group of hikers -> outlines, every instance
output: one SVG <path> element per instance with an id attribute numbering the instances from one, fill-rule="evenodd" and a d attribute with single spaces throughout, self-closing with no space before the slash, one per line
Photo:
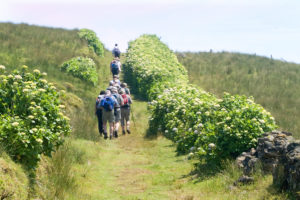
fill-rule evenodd
<path id="1" fill-rule="evenodd" d="M 109 81 L 109 86 L 106 90 L 102 90 L 96 100 L 96 104 L 95 108 L 98 121 L 98 128 L 100 136 L 104 135 L 104 139 L 108 139 L 107 126 L 107 122 L 109 126 L 109 138 L 112 139 L 113 137 L 118 138 L 118 132 L 121 121 L 122 133 L 124 136 L 126 133 L 130 134 L 130 105 L 132 104 L 132 100 L 130 96 L 130 91 L 126 83 L 121 83 L 119 79 L 119 73 L 121 72 L 120 51 L 118 48 L 117 43 L 113 51 L 114 58 L 110 65 L 111 72 L 113 76 L 113 80 Z"/>

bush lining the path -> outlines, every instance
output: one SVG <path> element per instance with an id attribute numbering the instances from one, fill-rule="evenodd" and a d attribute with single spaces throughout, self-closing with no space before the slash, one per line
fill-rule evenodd
<path id="1" fill-rule="evenodd" d="M 46 74 L 34 69 L 33 73 L 27 73 L 27 66 L 24 66 L 21 72 L 16 70 L 9 74 L 4 72 L 0 77 L 0 143 L 8 154 L 15 160 L 30 168 L 35 168 L 40 158 L 41 153 L 51 157 L 51 152 L 55 151 L 64 141 L 63 137 L 70 133 L 69 119 L 63 114 L 63 111 L 65 106 L 60 104 L 59 96 L 60 94 L 53 85 L 43 78 Z"/>
<path id="2" fill-rule="evenodd" d="M 261 106 L 254 103 L 252 97 L 248 98 L 244 96 L 225 94 L 223 99 L 218 99 L 213 95 L 202 90 L 193 85 L 188 85 L 187 74 L 183 66 L 179 64 L 175 55 L 154 35 L 144 35 L 129 43 L 129 46 L 124 67 L 125 75 L 125 79 L 132 79 L 131 83 L 135 83 L 132 87 L 136 86 L 136 92 L 151 101 L 149 106 L 149 110 L 151 114 L 149 125 L 149 131 L 154 133 L 161 132 L 167 137 L 177 144 L 177 151 L 180 153 L 186 153 L 190 152 L 190 156 L 204 157 L 208 160 L 220 161 L 227 158 L 233 157 L 246 150 L 257 145 L 257 139 L 262 133 L 276 129 L 274 118 Z"/>

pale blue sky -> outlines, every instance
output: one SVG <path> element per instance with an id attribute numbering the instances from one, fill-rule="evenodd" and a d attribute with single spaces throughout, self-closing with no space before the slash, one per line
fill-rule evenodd
<path id="1" fill-rule="evenodd" d="M 268 56 L 272 54 L 274 58 L 300 63 L 300 0 L 197 0 L 113 0 L 107 1 L 99 0 L 2 0 L 0 6 L 0 22 L 24 23 L 72 29 L 77 28 L 88 28 L 94 30 L 107 48 L 111 49 L 114 43 L 118 43 L 123 51 L 127 48 L 127 42 L 136 38 L 143 33 L 155 33 L 174 51 L 208 51 L 212 49 L 216 51 L 230 51 Z"/>

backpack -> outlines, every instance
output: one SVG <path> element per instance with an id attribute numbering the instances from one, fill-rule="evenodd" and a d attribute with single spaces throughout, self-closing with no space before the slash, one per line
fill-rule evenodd
<path id="1" fill-rule="evenodd" d="M 118 62 L 112 62 L 111 66 L 112 70 L 118 70 L 119 68 L 119 67 L 117 63 Z"/>
<path id="2" fill-rule="evenodd" d="M 119 105 L 117 105 L 117 107 L 121 106 L 120 96 L 119 98 L 117 94 L 112 94 L 117 101 Z"/>
<path id="3" fill-rule="evenodd" d="M 124 103 L 123 107 L 124 105 L 126 107 L 127 106 L 128 108 L 129 104 L 128 98 L 126 94 L 122 94 L 121 96 L 122 96 Z"/>
<path id="4" fill-rule="evenodd" d="M 105 110 L 106 111 L 112 111 L 114 108 L 114 101 L 111 97 L 107 96 L 108 97 L 103 97 L 105 98 L 101 101 L 101 105 Z"/>

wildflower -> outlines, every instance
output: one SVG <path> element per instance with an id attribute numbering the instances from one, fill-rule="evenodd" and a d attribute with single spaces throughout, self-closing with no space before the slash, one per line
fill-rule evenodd
<path id="1" fill-rule="evenodd" d="M 24 132 L 20 132 L 20 135 L 25 135 L 25 133 Z"/>
<path id="2" fill-rule="evenodd" d="M 43 76 L 47 76 L 47 73 L 45 72 L 42 73 Z"/>
<path id="3" fill-rule="evenodd" d="M 165 130 L 165 133 L 168 133 L 168 130 Z"/>
<path id="4" fill-rule="evenodd" d="M 36 139 L 37 142 L 39 143 L 43 143 L 43 140 L 39 138 L 40 139 Z"/>
<path id="5" fill-rule="evenodd" d="M 266 122 L 262 119 L 260 119 L 259 122 L 263 124 L 264 123 Z"/>
<path id="6" fill-rule="evenodd" d="M 33 73 L 40 74 L 40 71 L 37 69 L 36 69 L 32 71 L 35 72 Z"/>
<path id="7" fill-rule="evenodd" d="M 16 127 L 20 124 L 18 122 L 14 122 L 13 121 L 12 126 Z"/>
<path id="8" fill-rule="evenodd" d="M 211 149 L 215 148 L 216 145 L 213 143 L 211 143 L 207 146 Z"/>
<path id="9" fill-rule="evenodd" d="M 10 74 L 11 75 L 6 76 L 11 79 L 12 78 L 14 77 Z"/>
<path id="10" fill-rule="evenodd" d="M 39 130 L 37 128 L 33 128 L 31 129 L 33 132 L 37 132 Z"/>
<path id="11" fill-rule="evenodd" d="M 46 92 L 46 90 L 42 88 L 38 89 L 39 92 Z"/>
<path id="12" fill-rule="evenodd" d="M 26 89 L 23 89 L 24 94 L 25 92 L 29 92 L 29 89 L 25 88 Z"/>
<path id="13" fill-rule="evenodd" d="M 0 70 L 5 70 L 5 66 L 4 65 L 0 65 Z"/>
<path id="14" fill-rule="evenodd" d="M 47 83 L 47 80 L 45 79 L 40 79 L 41 82 L 45 84 Z"/>
<path id="15" fill-rule="evenodd" d="M 28 66 L 24 65 L 22 65 L 22 69 L 28 69 Z"/>
<path id="16" fill-rule="evenodd" d="M 226 117 L 226 120 L 230 120 L 232 118 L 230 117 Z"/>
<path id="17" fill-rule="evenodd" d="M 195 129 L 194 134 L 198 134 L 198 130 L 196 130 Z"/>
<path id="18" fill-rule="evenodd" d="M 34 119 L 34 116 L 33 115 L 29 115 L 28 118 L 30 119 Z"/>
<path id="19" fill-rule="evenodd" d="M 204 124 L 200 123 L 198 124 L 198 128 L 200 128 L 204 126 L 202 125 Z"/>
<path id="20" fill-rule="evenodd" d="M 55 90 L 57 88 L 54 86 L 52 86 L 49 88 Z"/>
<path id="21" fill-rule="evenodd" d="M 173 131 L 176 132 L 179 130 L 177 128 L 173 128 Z"/>
<path id="22" fill-rule="evenodd" d="M 64 109 L 66 107 L 63 105 L 59 105 L 59 108 Z"/>

